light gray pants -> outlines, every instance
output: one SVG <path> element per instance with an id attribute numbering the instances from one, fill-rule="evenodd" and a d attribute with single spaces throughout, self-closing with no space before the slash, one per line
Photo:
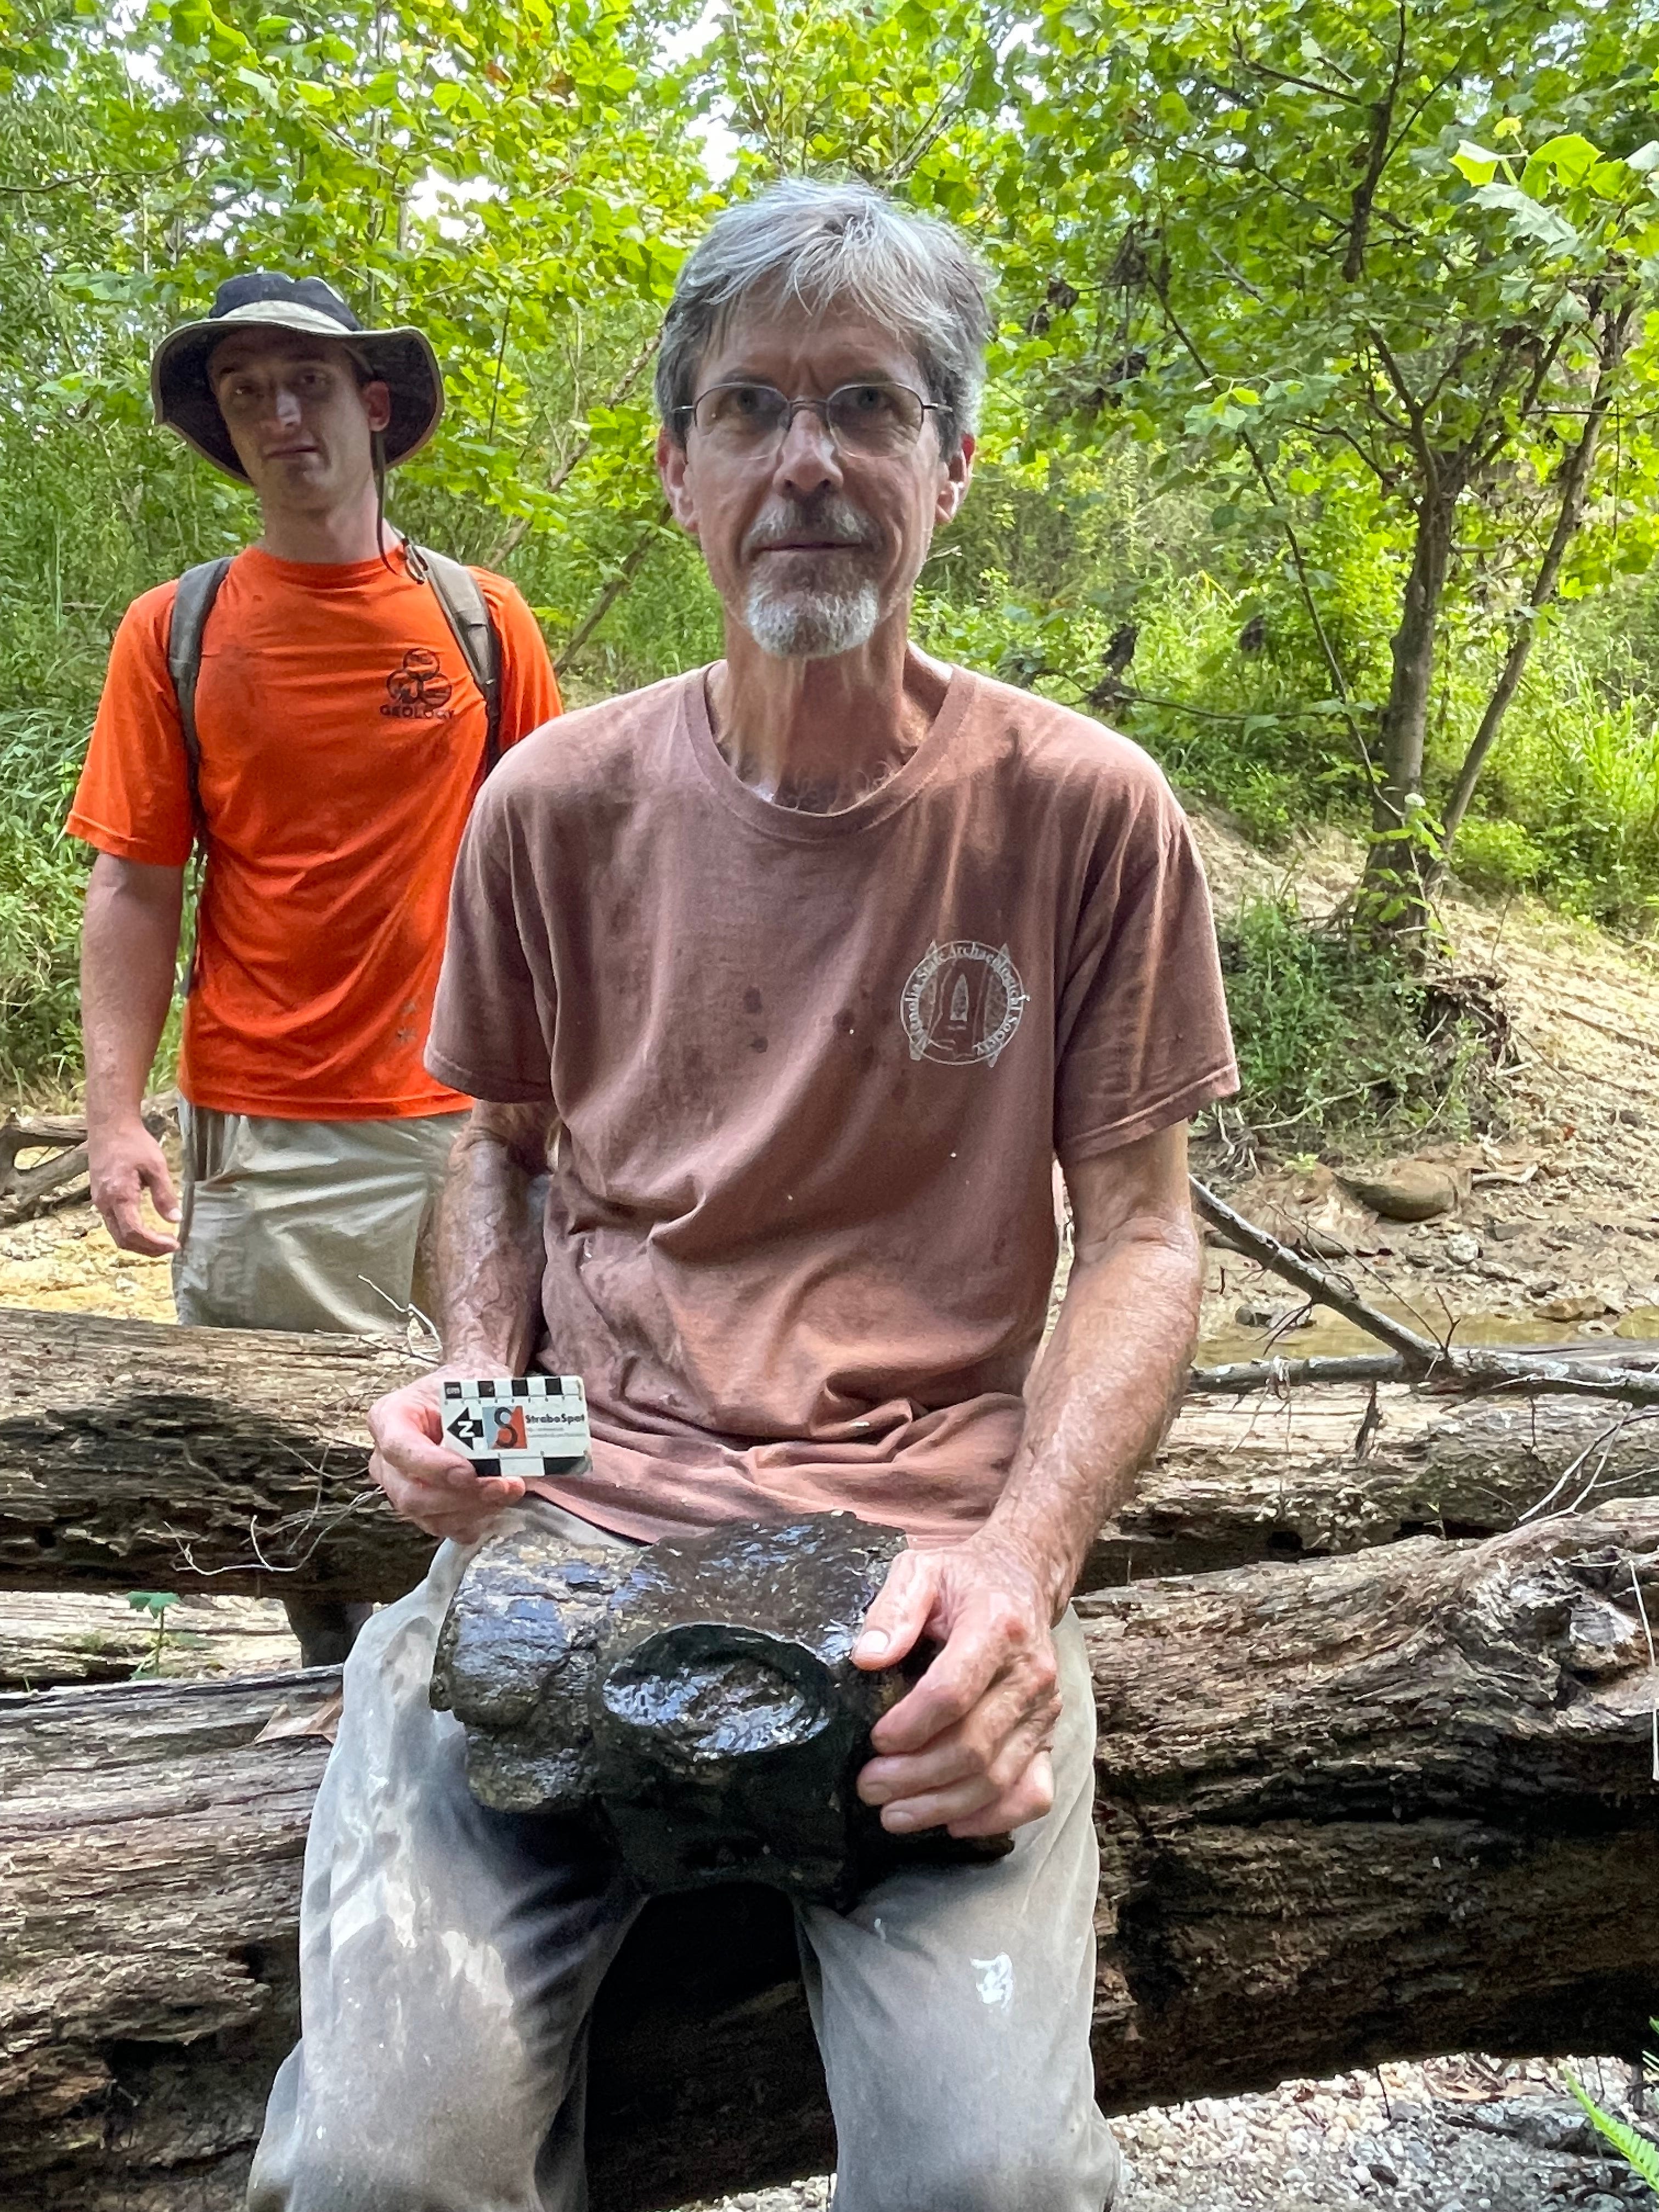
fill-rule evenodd
<path id="1" fill-rule="evenodd" d="M 422 1254 L 453 1145 L 465 1114 L 363 1121 L 308 1121 L 224 1113 L 180 1103 L 184 1183 L 179 1249 L 172 1271 L 179 1321 L 201 1326 L 374 1333 L 398 1328 L 410 1299 L 422 1305 Z"/>
<path id="2" fill-rule="evenodd" d="M 582 2212 L 586 2027 L 602 1979 L 644 1900 L 617 1863 L 559 1824 L 514 1820 L 479 1808 L 464 1785 L 462 1727 L 426 1698 L 436 1633 L 468 1552 L 446 1543 L 423 1586 L 372 1620 L 347 1665 L 341 1730 L 316 1803 L 307 1853 L 301 1920 L 302 2041 L 278 2072 L 250 2184 L 248 2212 Z M 1069 1612 L 1057 1632 L 1065 1708 L 1055 1752 L 1056 1804 L 1046 1820 L 1020 1830 L 1013 1853 L 991 1866 L 912 1870 L 885 1879 L 847 1914 L 814 1906 L 796 1912 L 807 1993 L 824 2063 L 839 2143 L 836 2212 L 1103 2212 L 1116 2187 L 1118 2154 L 1094 2100 L 1090 2049 L 1097 1865 L 1091 1814 L 1094 1705 L 1079 1626 Z M 585 1541 L 597 1533 L 559 1514 Z"/>

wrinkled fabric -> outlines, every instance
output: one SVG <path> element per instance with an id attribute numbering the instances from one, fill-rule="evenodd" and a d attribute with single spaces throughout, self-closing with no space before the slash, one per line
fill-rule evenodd
<path id="1" fill-rule="evenodd" d="M 583 1376 L 594 1438 L 591 1472 L 548 1492 L 580 1516 L 636 1538 L 842 1509 L 927 1543 L 963 1539 L 992 1512 L 1020 1445 L 1025 1380 L 1042 1336 L 1056 1255 L 1051 1168 L 1092 1160 L 1180 1121 L 1237 1086 L 1216 943 L 1200 862 L 1182 811 L 1154 763 L 1131 743 L 1057 704 L 957 669 L 927 735 L 896 773 L 852 807 L 823 815 L 773 805 L 739 781 L 714 744 L 701 671 L 570 715 L 518 746 L 482 791 L 462 846 L 427 1060 L 433 1073 L 477 1098 L 550 1103 L 562 1126 L 545 1206 L 543 1364 Z"/>
<path id="2" fill-rule="evenodd" d="M 247 2212 L 586 2212 L 582 2154 L 587 2023 L 602 1979 L 644 1900 L 617 1861 L 568 1825 L 489 1812 L 465 1790 L 461 1725 L 427 1701 L 436 1633 L 469 1552 L 445 1544 L 422 1587 L 372 1620 L 347 1664 L 342 1727 L 312 1818 L 301 1909 L 302 2040 L 277 2075 L 250 2184 Z M 1094 1707 L 1080 1630 L 1069 1612 L 1057 1633 L 1064 1697 L 1053 1813 L 1019 1832 L 1013 1853 L 992 1866 L 912 1869 L 878 1885 L 847 1915 L 817 1907 L 796 1913 L 809 2003 L 824 2058 L 840 2150 L 836 2212 L 1103 2212 L 1117 2185 L 1118 2154 L 1094 2101 L 1090 2049 L 1097 1863 L 1091 1816 Z M 539 1501 L 524 1510 L 553 1516 L 586 1543 L 599 1533 Z"/>
<path id="3" fill-rule="evenodd" d="M 378 1333 L 400 1328 L 410 1302 L 430 1312 L 424 1252 L 452 1146 L 466 1117 L 455 1112 L 413 1119 L 319 1122 L 220 1113 L 180 1103 L 185 1176 L 179 1246 L 172 1271 L 179 1321 L 197 1326 Z"/>
<path id="4" fill-rule="evenodd" d="M 283 562 L 256 545 L 232 561 L 204 634 L 197 700 L 201 799 L 210 853 L 198 917 L 199 963 L 183 1019 L 179 1087 L 198 1104 L 231 1112 L 340 1120 L 416 1116 L 459 1109 L 465 1102 L 426 1073 L 420 1060 L 441 956 L 452 864 L 484 764 L 487 709 L 434 591 L 410 577 L 404 551 L 346 564 Z M 170 582 L 139 597 L 122 618 L 67 830 L 107 854 L 149 866 L 183 867 L 196 830 L 181 723 L 167 658 L 177 586 Z M 560 712 L 556 687 L 537 620 L 511 583 L 474 570 L 501 642 L 501 743 L 504 750 Z"/>

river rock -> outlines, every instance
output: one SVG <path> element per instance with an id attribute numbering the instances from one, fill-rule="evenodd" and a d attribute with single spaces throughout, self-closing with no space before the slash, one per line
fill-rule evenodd
<path id="1" fill-rule="evenodd" d="M 1538 1312 L 1546 1318 L 1564 1323 L 1588 1321 L 1618 1313 L 1620 1309 L 1598 1291 L 1567 1291 L 1543 1297 L 1538 1304 Z"/>
<path id="2" fill-rule="evenodd" d="M 1457 1180 L 1449 1170 L 1428 1161 L 1408 1159 L 1390 1164 L 1364 1176 L 1344 1175 L 1339 1179 L 1353 1197 L 1386 1219 L 1401 1222 L 1419 1222 L 1437 1218 L 1453 1211 L 1459 1200 Z"/>

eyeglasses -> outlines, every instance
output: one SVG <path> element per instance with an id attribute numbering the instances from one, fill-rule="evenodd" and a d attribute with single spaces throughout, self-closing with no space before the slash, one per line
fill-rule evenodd
<path id="1" fill-rule="evenodd" d="M 789 398 L 770 384 L 736 381 L 713 386 L 693 402 L 673 411 L 683 430 L 689 422 L 708 441 L 735 453 L 755 452 L 781 442 L 799 410 L 818 414 L 835 445 L 847 451 L 872 454 L 903 450 L 915 442 L 928 411 L 939 411 L 938 404 L 927 402 L 909 387 L 877 380 L 842 385 L 823 399 Z"/>

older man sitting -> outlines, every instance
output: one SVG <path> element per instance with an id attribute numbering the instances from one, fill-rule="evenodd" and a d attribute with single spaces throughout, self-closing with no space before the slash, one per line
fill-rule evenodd
<path id="1" fill-rule="evenodd" d="M 304 1895 L 304 2039 L 277 2080 L 248 2201 L 261 2212 L 574 2212 L 586 2200 L 580 2146 L 586 2025 L 599 1984 L 642 1900 L 625 1870 L 584 1832 L 488 1811 L 465 1789 L 459 1724 L 426 1698 L 435 1633 L 472 1542 L 510 1510 L 558 1517 L 589 1545 L 842 1507 L 909 1538 L 865 1623 L 858 1662 L 886 1667 L 927 1638 L 937 1656 L 880 1724 L 859 1790 L 893 1832 L 1017 1833 L 1004 1858 L 890 1874 L 850 1910 L 797 1905 L 805 1971 L 837 2127 L 839 2212 L 1102 2212 L 1117 2159 L 1091 2093 L 1093 1704 L 1070 1591 L 1089 1540 L 1162 1436 L 1190 1351 L 1200 1271 L 1185 1189 L 1186 1118 L 1235 1084 L 1207 897 L 1185 822 L 1157 769 L 1136 748 L 1070 711 L 932 659 L 908 640 L 911 597 L 933 537 L 967 493 L 988 319 L 982 274 L 960 237 L 861 188 L 795 182 L 724 214 L 688 262 L 667 317 L 658 370 L 662 482 L 725 606 L 726 659 L 578 714 L 519 747 L 482 792 L 460 860 L 428 1067 L 479 1101 L 453 1161 L 441 1226 L 446 1365 L 375 1408 L 376 1473 L 397 1509 L 448 1542 L 422 1589 L 372 1622 L 348 1667 L 344 1717 L 313 1823 Z M 585 1378 L 594 1437 L 591 1472 L 543 1484 L 480 1475 L 440 1442 L 442 1377 L 520 1372 L 536 1363 Z M 1076 1255 L 1057 1328 L 1038 1358 L 1056 1252 L 1051 1172 L 1059 1158 L 1076 1223 Z M 527 1190 L 552 1158 L 543 1234 L 526 1233 Z"/>

